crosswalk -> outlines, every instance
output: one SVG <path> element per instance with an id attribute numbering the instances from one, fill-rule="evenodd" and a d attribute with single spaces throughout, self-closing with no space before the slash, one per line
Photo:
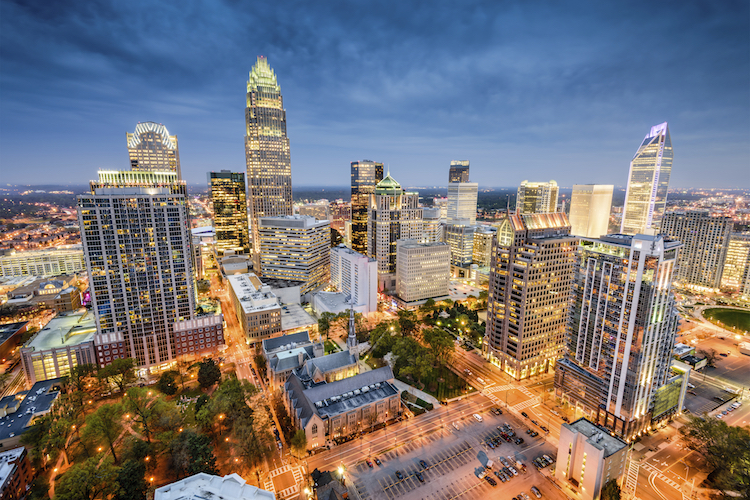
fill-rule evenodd
<path id="1" fill-rule="evenodd" d="M 643 469 L 656 474 L 657 477 L 669 485 L 678 490 L 681 490 L 681 485 L 664 475 L 661 470 L 650 464 L 645 462 L 640 465 Z"/>
<path id="2" fill-rule="evenodd" d="M 631 459 L 628 469 L 625 486 L 628 491 L 634 492 L 637 484 L 638 475 L 639 471 L 639 463 Z"/>

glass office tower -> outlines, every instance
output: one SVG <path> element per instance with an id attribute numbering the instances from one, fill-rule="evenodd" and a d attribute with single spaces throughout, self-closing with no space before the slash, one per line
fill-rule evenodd
<path id="1" fill-rule="evenodd" d="M 383 180 L 383 164 L 366 160 L 351 163 L 351 233 L 352 249 L 363 254 L 367 254 L 367 242 L 368 208 L 371 194 L 374 193 L 376 185 Z"/>
<path id="2" fill-rule="evenodd" d="M 630 169 L 620 233 L 632 235 L 653 232 L 650 228 L 659 229 L 664 214 L 667 197 L 667 192 L 673 161 L 673 150 L 667 121 L 653 127 L 643 140 L 630 165 Z"/>
<path id="3" fill-rule="evenodd" d="M 169 171 L 177 173 L 178 179 L 182 179 L 181 174 L 177 135 L 169 135 L 168 131 L 164 125 L 151 122 L 137 123 L 134 133 L 127 133 L 128 152 L 132 171 L 148 172 L 155 171 Z"/>
<path id="4" fill-rule="evenodd" d="M 292 215 L 292 195 L 290 149 L 286 126 L 286 117 L 282 97 L 276 76 L 264 56 L 259 56 L 249 75 L 247 86 L 245 152 L 246 152 L 248 197 L 252 235 L 254 271 L 261 275 L 258 223 L 260 217 Z"/>
<path id="5" fill-rule="evenodd" d="M 462 183 L 469 182 L 469 177 L 470 163 L 467 159 L 462 161 L 451 161 L 449 173 L 449 183 Z"/>
<path id="6" fill-rule="evenodd" d="M 531 182 L 524 180 L 519 187 L 517 193 L 516 207 L 518 214 L 552 213 L 557 211 L 557 205 L 559 188 L 556 181 L 552 180 L 548 182 Z"/>
<path id="7" fill-rule="evenodd" d="M 208 172 L 208 179 L 214 213 L 213 223 L 216 235 L 216 248 L 221 255 L 227 250 L 233 250 L 237 253 L 248 254 L 250 244 L 247 211 L 245 177 L 244 173 L 233 173 L 226 169 L 219 172 Z"/>

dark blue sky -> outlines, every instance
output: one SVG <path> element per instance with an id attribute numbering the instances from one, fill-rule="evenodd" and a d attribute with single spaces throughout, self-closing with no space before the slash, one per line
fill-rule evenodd
<path id="1" fill-rule="evenodd" d="M 750 187 L 750 10 L 745 0 L 657 2 L 465 1 L 293 2 L 275 1 L 52 1 L 14 2 L 2 0 L 0 10 L 0 183 L 81 183 L 95 177 L 99 168 L 128 168 L 125 136 L 140 121 L 159 121 L 178 136 L 183 175 L 191 183 L 205 183 L 205 171 L 221 169 L 245 170 L 243 134 L 246 80 L 257 55 L 266 55 L 279 78 L 287 113 L 294 185 L 347 185 L 350 162 L 364 158 L 386 162 L 397 180 L 408 185 L 443 185 L 451 159 L 471 159 L 471 178 L 481 186 L 513 186 L 524 180 L 557 180 L 562 186 L 592 182 L 625 185 L 630 160 L 651 126 L 668 120 L 675 152 L 671 187 Z"/>

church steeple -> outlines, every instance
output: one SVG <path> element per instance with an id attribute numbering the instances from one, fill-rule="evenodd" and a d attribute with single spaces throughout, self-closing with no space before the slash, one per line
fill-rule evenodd
<path id="1" fill-rule="evenodd" d="M 347 339 L 347 347 L 350 354 L 356 357 L 357 363 L 357 371 L 359 374 L 359 360 L 358 343 L 356 334 L 355 319 L 355 314 L 353 309 L 354 301 L 353 298 L 350 304 L 349 331 Z"/>

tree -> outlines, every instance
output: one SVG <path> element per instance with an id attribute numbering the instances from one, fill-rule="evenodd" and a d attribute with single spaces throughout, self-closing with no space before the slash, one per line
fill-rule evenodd
<path id="1" fill-rule="evenodd" d="M 88 392 L 87 390 L 93 376 L 96 374 L 96 366 L 92 364 L 82 364 L 74 367 L 70 370 L 70 373 L 67 379 L 67 385 L 70 390 L 81 392 Z"/>
<path id="2" fill-rule="evenodd" d="M 176 377 L 178 375 L 176 371 L 167 371 L 162 374 L 159 379 L 156 385 L 157 389 L 166 395 L 170 396 L 176 394 L 178 388 L 175 382 Z"/>
<path id="3" fill-rule="evenodd" d="M 427 315 L 433 311 L 435 307 L 435 301 L 433 298 L 429 298 L 419 309 L 423 316 Z"/>
<path id="4" fill-rule="evenodd" d="M 295 433 L 291 440 L 290 445 L 292 453 L 296 452 L 298 458 L 302 456 L 306 452 L 307 442 L 306 432 L 302 429 L 298 429 Z"/>
<path id="5" fill-rule="evenodd" d="M 116 464 L 118 460 L 115 450 L 114 444 L 122 429 L 120 422 L 123 414 L 123 409 L 121 404 L 105 404 L 100 407 L 86 419 L 86 426 L 84 431 L 95 437 L 102 439 L 109 447 Z"/>
<path id="6" fill-rule="evenodd" d="M 201 388 L 205 389 L 221 381 L 221 372 L 219 367 L 212 358 L 207 358 L 199 363 L 198 377 L 198 381 Z"/>
<path id="7" fill-rule="evenodd" d="M 145 500 L 148 487 L 148 485 L 145 479 L 146 467 L 143 462 L 131 460 L 126 460 L 120 469 L 117 476 L 118 490 L 115 496 L 115 500 Z"/>
<path id="8" fill-rule="evenodd" d="M 121 393 L 125 392 L 126 388 L 136 380 L 135 372 L 136 360 L 132 358 L 120 358 L 115 360 L 110 364 L 100 369 L 97 375 L 100 380 L 106 380 L 116 385 Z"/>
<path id="9" fill-rule="evenodd" d="M 177 359 L 176 366 L 176 373 L 180 380 L 182 390 L 186 389 L 185 388 L 185 382 L 189 381 L 190 377 L 188 376 L 191 369 L 195 365 L 184 356 L 182 356 Z"/>
<path id="10" fill-rule="evenodd" d="M 417 320 L 416 313 L 411 310 L 404 310 L 398 310 L 398 322 L 400 327 L 401 333 L 404 336 L 411 334 L 415 332 L 417 328 Z"/>
<path id="11" fill-rule="evenodd" d="M 451 335 L 443 330 L 435 328 L 431 328 L 424 331 L 424 340 L 428 343 L 438 362 L 442 364 L 448 364 L 452 358 L 455 351 L 455 344 Z"/>
<path id="12" fill-rule="evenodd" d="M 702 357 L 706 359 L 708 367 L 715 367 L 715 363 L 718 358 L 718 353 L 714 348 L 710 348 L 706 350 L 702 349 L 697 350 L 697 354 Z"/>
<path id="13" fill-rule="evenodd" d="M 612 479 L 606 483 L 602 489 L 600 498 L 603 500 L 621 500 L 621 490 L 619 485 L 616 480 Z"/>
<path id="14" fill-rule="evenodd" d="M 190 430 L 186 430 L 178 435 L 169 445 L 170 455 L 169 464 L 178 477 L 185 475 L 193 475 L 202 472 L 215 475 L 219 473 L 216 467 L 216 459 L 214 455 L 210 440 L 207 436 L 196 433 Z"/>
<path id="15" fill-rule="evenodd" d="M 152 397 L 150 391 L 144 388 L 133 387 L 128 390 L 126 395 L 123 399 L 125 410 L 133 414 L 133 421 L 140 424 L 144 434 L 148 443 L 151 443 L 151 437 L 153 432 L 154 422 L 158 415 L 158 409 L 157 398 Z"/>
<path id="16" fill-rule="evenodd" d="M 328 340 L 330 330 L 332 325 L 331 324 L 336 316 L 332 313 L 328 312 L 324 312 L 318 320 L 319 333 L 326 336 L 326 340 Z"/>
<path id="17" fill-rule="evenodd" d="M 110 459 L 105 459 L 99 464 L 99 458 L 93 457 L 80 463 L 73 465 L 62 477 L 56 485 L 55 492 L 55 500 L 94 500 L 98 498 L 107 498 L 117 492 L 119 486 L 117 480 L 119 468 L 114 465 Z"/>
<path id="18" fill-rule="evenodd" d="M 254 360 L 257 368 L 259 377 L 263 380 L 267 379 L 266 378 L 267 372 L 267 363 L 265 357 L 261 353 L 254 355 Z"/>

